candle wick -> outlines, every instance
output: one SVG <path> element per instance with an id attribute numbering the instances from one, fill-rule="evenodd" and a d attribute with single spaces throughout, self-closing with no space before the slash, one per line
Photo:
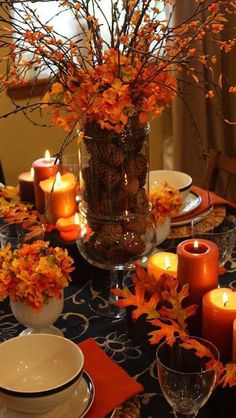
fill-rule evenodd
<path id="1" fill-rule="evenodd" d="M 169 266 L 168 265 L 167 270 L 169 270 L 171 266 Z"/>
<path id="2" fill-rule="evenodd" d="M 229 301 L 225 301 L 224 303 L 224 307 L 228 306 L 227 305 L 227 302 Z"/>

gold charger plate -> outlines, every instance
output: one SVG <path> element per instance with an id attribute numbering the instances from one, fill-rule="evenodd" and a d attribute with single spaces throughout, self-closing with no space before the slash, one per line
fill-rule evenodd
<path id="1" fill-rule="evenodd" d="M 217 227 L 223 220 L 226 215 L 226 210 L 225 206 L 215 206 L 203 219 L 203 220 L 198 223 L 199 231 L 201 232 L 205 232 L 209 231 L 212 227 Z M 171 227 L 171 230 L 168 239 L 176 239 L 186 237 L 188 237 L 192 235 L 192 229 L 191 224 L 189 225 L 190 224 L 182 226 L 176 227 Z M 196 218 L 201 217 L 200 213 Z"/>

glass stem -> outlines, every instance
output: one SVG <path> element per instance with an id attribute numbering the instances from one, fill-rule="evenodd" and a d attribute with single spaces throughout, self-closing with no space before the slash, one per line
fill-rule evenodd
<path id="1" fill-rule="evenodd" d="M 198 413 L 199 412 L 187 414 L 180 413 L 174 410 L 173 413 L 174 411 L 174 417 L 177 418 L 193 418 L 197 417 Z"/>
<path id="2" fill-rule="evenodd" d="M 111 285 L 111 289 L 123 289 L 124 275 L 124 269 L 111 269 L 110 275 Z M 108 299 L 114 303 L 119 300 L 119 297 L 114 295 L 111 291 L 110 298 Z"/>

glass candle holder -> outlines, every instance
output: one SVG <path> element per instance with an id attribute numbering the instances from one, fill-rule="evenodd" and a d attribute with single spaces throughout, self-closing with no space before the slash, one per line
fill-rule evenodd
<path id="1" fill-rule="evenodd" d="M 37 221 L 29 221 L 27 220 L 21 223 L 12 223 L 4 225 L 0 229 L 0 243 L 2 248 L 6 246 L 9 242 L 11 245 L 11 249 L 15 249 L 20 247 L 24 244 L 30 244 L 35 241 L 44 239 L 45 228 L 43 224 Z"/>

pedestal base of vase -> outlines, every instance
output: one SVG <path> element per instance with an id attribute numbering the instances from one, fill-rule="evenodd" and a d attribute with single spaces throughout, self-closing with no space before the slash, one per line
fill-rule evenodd
<path id="1" fill-rule="evenodd" d="M 90 301 L 89 304 L 91 310 L 100 316 L 102 316 L 114 319 L 122 319 L 125 315 L 125 309 L 120 307 L 115 304 L 118 302 L 119 298 L 113 294 L 112 289 L 123 289 L 124 285 L 124 279 L 127 272 L 123 269 L 111 269 L 110 274 L 110 286 L 108 290 L 108 294 L 107 298 L 105 297 L 98 297 Z"/>
<path id="2" fill-rule="evenodd" d="M 19 335 L 22 336 L 34 334 L 41 333 L 47 334 L 51 334 L 61 336 L 63 337 L 64 335 L 62 331 L 58 328 L 53 325 L 49 325 L 51 326 L 39 328 L 33 328 L 29 327 L 22 331 Z"/>
<path id="3" fill-rule="evenodd" d="M 63 294 L 61 299 L 49 298 L 47 302 L 43 306 L 41 310 L 37 312 L 35 312 L 27 305 L 23 301 L 13 302 L 10 298 L 10 304 L 13 314 L 19 323 L 27 328 L 21 332 L 20 335 L 26 335 L 38 333 L 45 333 L 58 335 L 63 337 L 63 333 L 57 328 L 53 325 L 59 317 L 64 305 Z"/>

